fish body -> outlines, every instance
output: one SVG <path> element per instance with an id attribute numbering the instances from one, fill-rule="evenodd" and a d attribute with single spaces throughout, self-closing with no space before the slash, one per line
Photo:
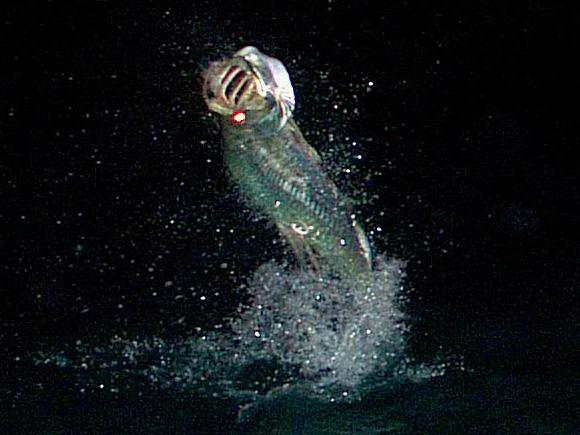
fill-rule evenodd
<path id="1" fill-rule="evenodd" d="M 209 109 L 219 114 L 224 152 L 224 161 L 232 178 L 252 207 L 275 223 L 280 232 L 287 240 L 301 263 L 308 264 L 320 274 L 342 278 L 355 276 L 371 270 L 372 262 L 368 241 L 362 228 L 355 218 L 346 196 L 342 195 L 323 169 L 320 156 L 306 141 L 292 117 L 295 106 L 294 94 L 288 73 L 280 61 L 264 54 L 253 47 L 245 47 L 230 58 L 212 64 L 206 72 L 203 93 Z"/>

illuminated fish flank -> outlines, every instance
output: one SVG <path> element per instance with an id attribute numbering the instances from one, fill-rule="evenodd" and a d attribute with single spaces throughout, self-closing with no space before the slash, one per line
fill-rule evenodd
<path id="1" fill-rule="evenodd" d="M 274 222 L 281 233 L 289 243 L 301 264 L 308 264 L 320 274 L 341 277 L 352 277 L 371 270 L 372 261 L 368 241 L 349 204 L 349 200 L 339 192 L 336 186 L 325 173 L 318 153 L 307 143 L 292 117 L 295 107 L 295 96 L 288 72 L 280 61 L 264 54 L 254 47 L 244 47 L 229 58 L 211 64 L 204 75 L 203 95 L 209 109 L 219 115 L 221 127 L 225 163 L 233 180 L 237 183 L 250 205 Z"/>

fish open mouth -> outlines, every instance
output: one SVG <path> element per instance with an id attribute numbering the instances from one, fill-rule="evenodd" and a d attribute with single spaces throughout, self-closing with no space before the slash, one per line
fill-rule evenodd
<path id="1" fill-rule="evenodd" d="M 203 94 L 210 109 L 223 114 L 229 114 L 236 109 L 249 103 L 255 96 L 260 94 L 260 85 L 259 80 L 250 66 L 243 59 L 236 59 L 236 61 L 213 65 L 208 71 L 205 78 Z"/>
<path id="2" fill-rule="evenodd" d="M 251 92 L 254 86 L 254 83 L 251 75 L 237 66 L 231 66 L 226 72 L 221 82 L 221 88 L 223 91 L 223 96 L 230 104 L 235 106 L 239 103 L 243 96 Z"/>
<path id="3" fill-rule="evenodd" d="M 232 58 L 227 59 L 210 64 L 204 75 L 202 94 L 209 109 L 211 111 L 234 120 L 234 125 L 241 125 L 232 117 L 238 112 L 246 112 L 250 113 L 248 126 L 252 127 L 258 134 L 269 134 L 280 130 L 291 117 L 294 110 L 295 102 L 294 94 L 288 73 L 283 64 L 278 60 L 262 53 L 254 47 L 248 46 L 235 53 Z"/>

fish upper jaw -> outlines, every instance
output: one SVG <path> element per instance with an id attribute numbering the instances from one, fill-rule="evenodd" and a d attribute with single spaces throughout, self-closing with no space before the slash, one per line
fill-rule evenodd
<path id="1" fill-rule="evenodd" d="M 240 57 L 250 64 L 263 92 L 272 96 L 275 102 L 279 118 L 279 123 L 278 130 L 282 128 L 292 116 L 295 108 L 295 95 L 288 72 L 282 62 L 275 58 L 267 55 L 259 51 L 256 47 L 250 46 L 246 46 L 234 54 L 234 57 Z"/>
<path id="2" fill-rule="evenodd" d="M 295 95 L 288 72 L 282 62 L 275 58 L 267 55 L 259 51 L 256 47 L 250 46 L 246 46 L 234 54 L 234 57 L 241 57 L 251 65 L 264 91 L 272 94 L 278 100 L 285 105 L 290 112 L 293 112 L 295 108 Z"/>

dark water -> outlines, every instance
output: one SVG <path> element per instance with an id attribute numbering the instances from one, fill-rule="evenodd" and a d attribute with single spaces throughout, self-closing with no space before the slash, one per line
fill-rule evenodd
<path id="1" fill-rule="evenodd" d="M 4 415 L 2 426 L 5 433 L 247 433 L 305 434 L 454 433 L 572 434 L 578 431 L 578 388 L 572 383 L 576 373 L 553 372 L 548 377 L 543 370 L 514 373 L 481 371 L 476 375 L 454 376 L 423 383 L 390 383 L 376 386 L 359 401 L 346 404 L 330 404 L 294 391 L 282 393 L 262 400 L 240 416 L 236 401 L 221 398 L 203 399 L 187 393 L 163 392 L 140 385 L 120 394 L 111 394 L 105 391 L 82 394 L 68 389 L 67 376 L 60 376 L 44 388 L 18 395 L 17 404 Z M 26 380 L 32 380 L 28 371 Z"/>
<path id="2" fill-rule="evenodd" d="M 579 338 L 577 293 L 580 261 L 578 207 L 578 71 L 572 56 L 579 50 L 578 11 L 559 2 L 466 2 L 454 8 L 423 2 L 334 2 L 256 4 L 245 2 L 92 2 L 87 4 L 36 2 L 6 9 L 0 21 L 0 122 L 1 232 L 0 243 L 0 432 L 8 434 L 121 433 L 341 433 L 574 434 L 580 426 Z M 320 151 L 330 176 L 352 197 L 383 266 L 361 287 L 354 283 L 318 282 L 296 271 L 274 229 L 245 208 L 222 168 L 217 129 L 200 96 L 199 72 L 211 61 L 250 43 L 285 62 L 297 93 L 296 119 L 308 140 Z"/>

